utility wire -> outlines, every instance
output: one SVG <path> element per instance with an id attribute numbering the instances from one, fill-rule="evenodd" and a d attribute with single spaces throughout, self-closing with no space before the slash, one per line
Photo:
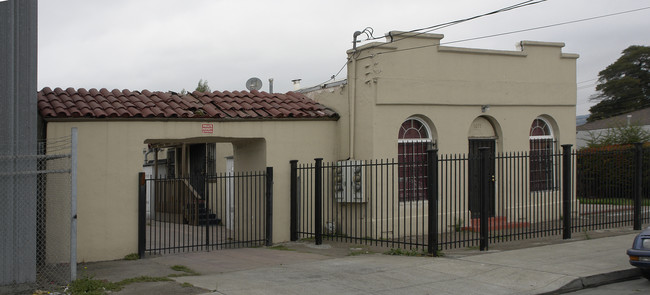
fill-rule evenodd
<path id="1" fill-rule="evenodd" d="M 483 39 L 484 39 L 525 32 L 560 26 L 599 19 L 609 17 L 636 12 L 644 10 L 650 9 L 650 7 L 644 7 L 640 8 L 614 13 L 593 17 L 564 22 L 524 29 L 494 34 L 471 38 L 464 39 L 436 44 L 426 45 L 389 51 L 381 52 L 377 53 L 377 55 L 406 51 L 412 50 L 443 45 L 452 44 Z M 348 56 L 345 63 L 341 69 L 334 77 L 338 76 L 350 59 Z M 399 41 L 408 38 L 408 36 L 401 39 L 393 40 L 393 42 Z M 386 44 L 381 44 L 365 49 L 370 49 Z M 323 83 L 319 84 L 320 85 L 324 84 L 334 79 L 331 79 Z"/>
<path id="2" fill-rule="evenodd" d="M 529 0 L 523 2 L 493 11 L 479 15 L 467 18 L 444 23 L 423 28 L 417 29 L 402 33 L 391 36 L 391 38 L 400 36 L 408 33 L 421 32 L 415 35 L 416 36 L 430 32 L 439 29 L 448 27 L 466 22 L 480 18 L 512 10 L 536 4 L 547 1 L 548 0 Z M 410 38 L 415 36 L 407 36 L 400 39 L 390 41 L 395 42 L 405 39 Z M 369 40 L 374 40 L 379 39 L 384 37 L 378 37 Z"/>
<path id="3" fill-rule="evenodd" d="M 494 37 L 512 34 L 530 31 L 542 29 L 559 26 L 587 21 L 624 14 L 650 9 L 650 7 L 645 7 L 621 12 L 609 14 L 593 17 L 570 21 L 553 24 L 525 29 L 512 31 L 484 36 L 453 41 L 442 43 L 440 45 L 457 43 L 476 40 Z"/>
<path id="4" fill-rule="evenodd" d="M 581 84 L 594 81 L 598 79 L 599 78 L 592 78 L 594 79 L 583 80 L 585 81 L 578 82 L 575 84 Z"/>
<path id="5" fill-rule="evenodd" d="M 443 28 L 466 22 L 483 17 L 500 13 L 540 3 L 547 1 L 548 0 L 528 0 L 513 5 L 496 10 L 486 13 L 463 19 L 453 21 L 413 30 L 403 33 L 398 34 L 391 37 L 391 42 L 397 42 L 405 39 L 410 38 L 433 31 L 438 29 Z M 342 71 L 350 60 L 349 56 L 346 61 L 338 72 L 325 82 L 319 84 L 317 85 L 322 85 L 330 81 L 333 81 Z M 371 33 L 365 35 L 368 37 L 365 41 L 381 39 L 386 37 L 374 37 Z M 418 34 L 406 36 L 402 38 L 396 40 L 392 38 L 409 33 L 420 32 L 418 31 L 423 31 Z M 366 48 L 367 49 L 371 49 L 381 45 L 377 45 L 372 47 Z M 363 30 L 365 31 L 367 28 Z"/>

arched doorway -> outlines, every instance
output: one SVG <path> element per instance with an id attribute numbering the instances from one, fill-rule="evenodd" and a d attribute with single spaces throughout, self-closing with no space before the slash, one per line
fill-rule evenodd
<path id="1" fill-rule="evenodd" d="M 480 148 L 489 148 L 488 157 L 488 167 L 485 167 L 488 174 L 492 176 L 489 182 L 488 189 L 485 193 L 488 209 L 489 218 L 495 215 L 495 187 L 494 183 L 495 167 L 495 156 L 497 133 L 491 122 L 486 117 L 477 117 L 472 123 L 468 132 L 469 151 L 468 156 L 468 193 L 469 197 L 468 201 L 468 205 L 472 218 L 479 218 L 481 210 L 481 178 L 480 180 L 481 159 Z"/>

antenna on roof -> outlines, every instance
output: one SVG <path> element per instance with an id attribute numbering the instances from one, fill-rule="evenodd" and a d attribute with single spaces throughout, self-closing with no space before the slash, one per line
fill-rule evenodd
<path id="1" fill-rule="evenodd" d="M 251 77 L 253 78 L 248 79 L 246 83 L 246 87 L 249 91 L 262 89 L 261 88 L 262 86 L 262 82 L 259 78 L 255 77 Z"/>

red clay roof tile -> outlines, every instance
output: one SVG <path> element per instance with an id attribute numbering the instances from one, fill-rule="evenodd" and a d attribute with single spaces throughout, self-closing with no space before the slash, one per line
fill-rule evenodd
<path id="1" fill-rule="evenodd" d="M 100 109 L 93 109 L 94 114 L 98 117 L 102 118 L 103 117 L 107 117 L 108 115 L 104 110 Z"/>
<path id="2" fill-rule="evenodd" d="M 271 117 L 271 115 L 267 112 L 263 110 L 260 108 L 258 109 L 254 109 L 255 112 L 261 117 Z"/>
<path id="3" fill-rule="evenodd" d="M 142 111 L 142 117 L 147 117 L 154 116 L 154 113 L 148 108 L 143 108 Z"/>
<path id="4" fill-rule="evenodd" d="M 44 87 L 38 94 L 38 106 L 40 115 L 46 118 L 72 118 L 76 117 L 97 118 L 112 117 L 135 118 L 216 118 L 239 119 L 251 118 L 268 119 L 292 117 L 293 118 L 338 118 L 338 114 L 299 93 L 291 92 L 285 94 L 277 93 L 271 94 L 254 90 L 250 92 L 246 91 L 221 92 L 217 91 L 205 93 L 196 91 L 183 96 L 170 92 L 152 92 L 146 89 L 141 91 L 97 89 L 93 88 L 87 90 L 83 88 L 76 90 L 72 88 L 64 89 Z"/>
<path id="5" fill-rule="evenodd" d="M 90 108 L 82 108 L 81 111 L 82 116 L 87 117 L 92 116 L 94 114 Z"/>
<path id="6" fill-rule="evenodd" d="M 164 112 L 162 112 L 162 110 L 156 106 L 154 106 L 149 109 L 153 112 L 154 116 L 159 117 L 164 117 Z"/>
<path id="7" fill-rule="evenodd" d="M 245 109 L 244 112 L 250 117 L 255 118 L 260 116 L 252 110 L 250 109 Z"/>

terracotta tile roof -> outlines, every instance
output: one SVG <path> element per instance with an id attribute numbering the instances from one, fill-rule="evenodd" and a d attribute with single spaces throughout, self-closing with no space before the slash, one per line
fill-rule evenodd
<path id="1" fill-rule="evenodd" d="M 194 91 L 183 96 L 172 92 L 151 92 L 147 90 L 140 91 L 96 89 L 87 90 L 83 88 L 76 89 L 70 88 L 64 89 L 47 87 L 38 92 L 38 104 L 39 114 L 45 118 L 202 118 L 225 119 L 264 119 L 297 118 L 316 119 L 339 118 L 338 114 L 300 93 L 290 92 L 284 94 L 253 91 L 216 92 L 206 93 Z"/>

